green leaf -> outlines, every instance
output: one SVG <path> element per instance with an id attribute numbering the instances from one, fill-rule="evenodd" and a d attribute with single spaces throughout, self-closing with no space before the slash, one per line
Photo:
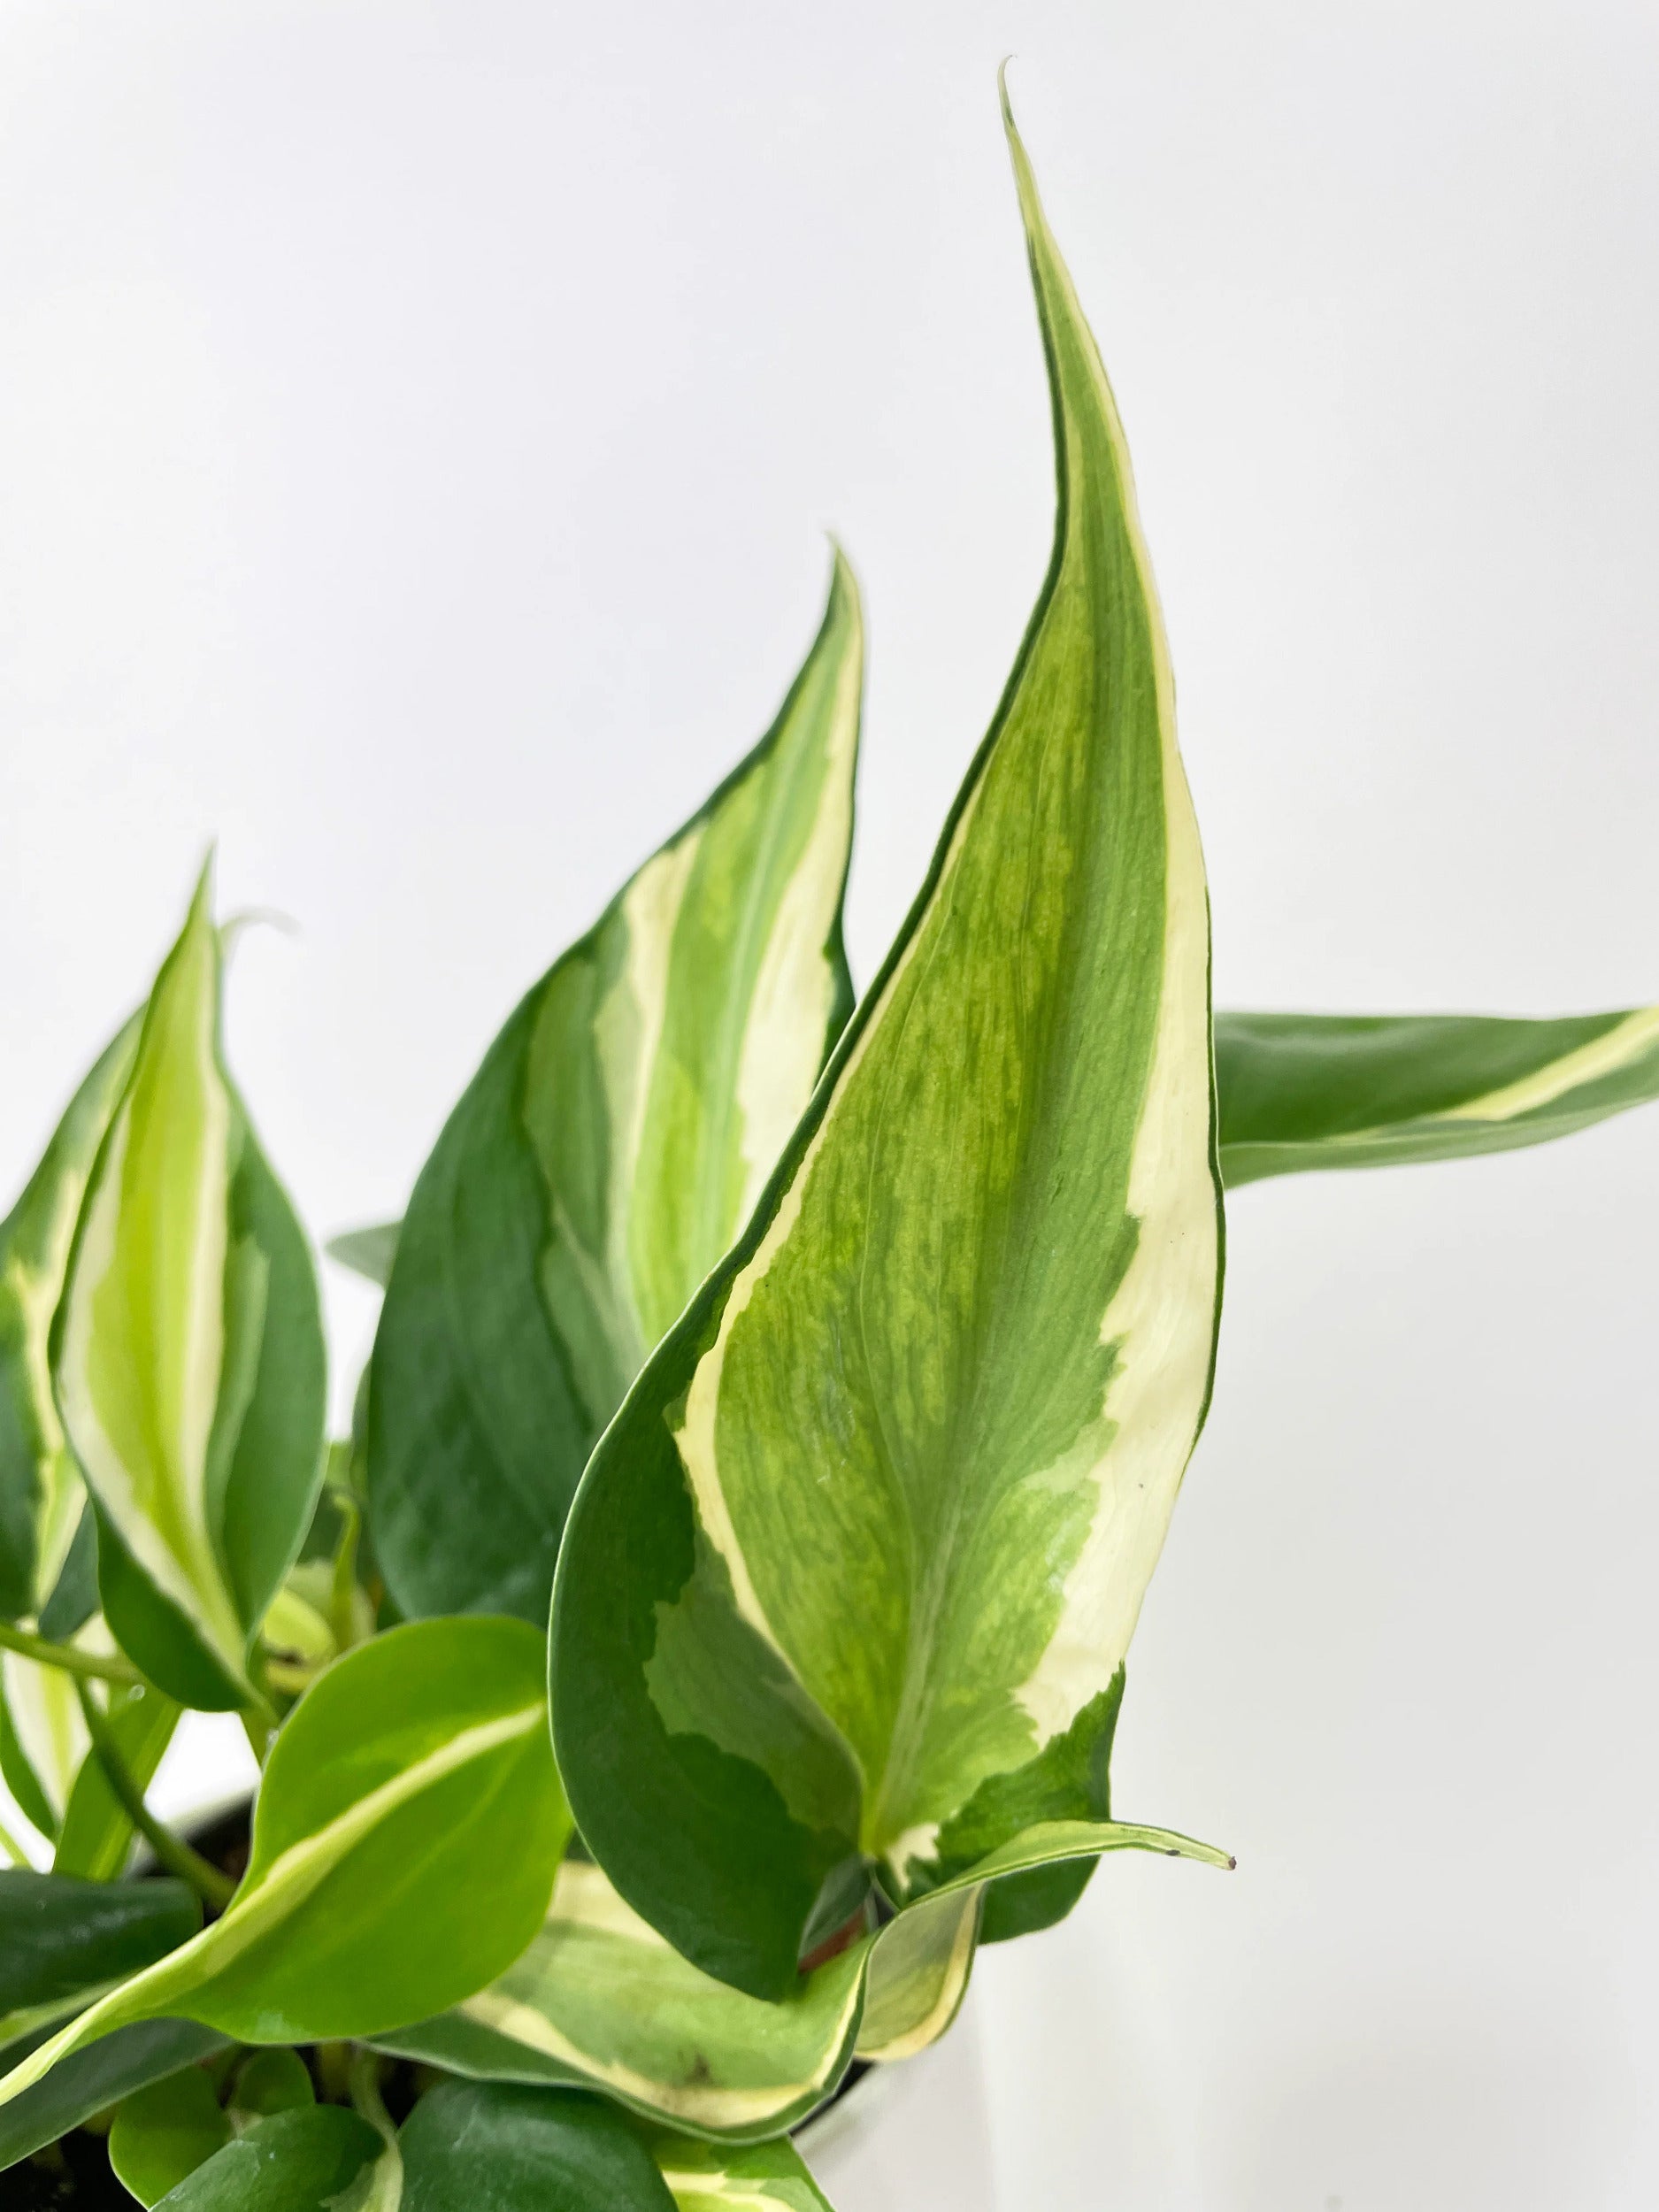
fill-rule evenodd
<path id="1" fill-rule="evenodd" d="M 116 2103 L 137 2088 L 227 2048 L 227 2039 L 197 2024 L 180 2020 L 160 2020 L 122 2030 L 65 2060 L 42 2080 L 0 2108 L 0 2169 L 6 2168 Z"/>
<path id="2" fill-rule="evenodd" d="M 276 2046 L 252 2053 L 239 2069 L 229 2103 L 236 2113 L 264 2117 L 279 2112 L 302 2108 L 315 2102 L 315 2091 L 310 2071 L 296 2050 Z"/>
<path id="3" fill-rule="evenodd" d="M 541 1686 L 542 1640 L 521 1622 L 476 1617 L 418 1624 L 388 1632 L 339 1660 L 308 1693 L 277 1738 L 257 1797 L 249 1870 L 224 1916 L 181 1949 L 112 1991 L 0 2081 L 0 2107 L 75 2050 L 134 2020 L 184 2015 L 247 2042 L 284 2043 L 366 2037 L 449 2008 L 485 1985 L 524 1950 L 542 1923 L 570 1824 L 553 1766 Z"/>
<path id="4" fill-rule="evenodd" d="M 1234 1013 L 1217 1017 L 1216 1045 L 1222 1171 L 1229 1187 L 1289 1172 L 1455 1158 L 1542 1143 L 1659 1096 L 1659 1007 L 1546 1021 L 1457 1016 L 1363 1017 Z"/>
<path id="5" fill-rule="evenodd" d="M 787 1990 L 819 1890 L 861 1855 L 901 1901 L 1071 1801 L 1074 1766 L 1110 1733 L 1117 1676 L 1209 1398 L 1220 1285 L 1221 1234 L 1210 1075 L 1208 904 L 1197 833 L 1174 739 L 1171 681 L 1115 403 L 1009 124 L 1056 414 L 1060 503 L 1053 562 L 1006 695 L 949 822 L 928 879 L 878 980 L 849 1027 L 753 1222 L 654 1356 L 595 1452 L 564 1542 L 554 1617 L 552 1688 L 559 1763 L 584 1839 L 630 1903 L 703 1969 L 763 1998 Z"/>
<path id="6" fill-rule="evenodd" d="M 566 1860 L 543 1932 L 503 1976 L 449 2015 L 380 2039 L 383 2048 L 478 2078 L 581 2085 L 602 2090 L 642 2114 L 726 2137 L 774 2133 L 805 2116 L 831 2091 L 852 2054 L 861 2006 L 865 1945 L 850 1949 L 799 1981 L 781 2004 L 765 2004 L 698 1971 L 631 1911 L 595 1865 Z"/>
<path id="7" fill-rule="evenodd" d="M 341 1234 L 328 1240 L 324 1248 L 331 1258 L 382 1289 L 389 1282 L 402 1224 L 395 1222 L 371 1225 Z"/>
<path id="8" fill-rule="evenodd" d="M 219 2105 L 210 2075 L 194 2064 L 132 2093 L 117 2108 L 109 2136 L 110 2162 L 118 2178 L 143 2206 L 153 2207 L 231 2139 L 231 2123 Z"/>
<path id="9" fill-rule="evenodd" d="M 58 1833 L 53 1871 L 106 1882 L 117 1880 L 125 1870 L 134 1839 L 133 1824 L 113 1793 L 101 1762 L 89 1755 L 81 1759 Z M 149 1787 L 180 1719 L 180 1707 L 155 1688 L 116 1686 L 109 1694 L 107 1715 L 111 1735 L 127 1771 L 141 1791 Z"/>
<path id="10" fill-rule="evenodd" d="M 64 1565 L 85 1502 L 82 1486 L 51 1394 L 49 1333 L 63 1287 L 77 1219 L 92 1164 L 137 1048 L 141 1017 L 133 1018 L 106 1048 L 72 1100 L 37 1168 L 10 1215 L 0 1225 L 0 1616 L 12 1622 L 40 1613 Z"/>
<path id="11" fill-rule="evenodd" d="M 0 2044 L 8 2043 L 88 2002 L 89 1999 L 177 1949 L 195 1935 L 202 1922 L 199 1903 L 185 1885 L 169 1880 L 109 1885 L 19 1870 L 0 1870 Z"/>
<path id="12" fill-rule="evenodd" d="M 398 2136 L 404 2172 L 403 2212 L 672 2212 L 672 2200 L 649 2149 L 619 2113 L 602 2101 L 573 2093 L 505 2085 L 445 2083 L 421 2100 Z"/>
<path id="13" fill-rule="evenodd" d="M 308 1528 L 322 1475 L 324 1359 L 314 1269 L 301 1228 L 260 1152 L 219 1053 L 220 946 L 210 913 L 210 873 L 205 870 L 184 930 L 157 978 L 131 1068 L 88 1183 L 52 1340 L 53 1373 L 63 1425 L 100 1509 L 99 1563 L 104 1609 L 118 1640 L 151 1678 L 181 1702 L 212 1708 L 248 1701 L 248 1647 Z"/>
<path id="14" fill-rule="evenodd" d="M 797 2153 L 787 2140 L 774 2140 L 745 2147 L 714 2147 L 694 2139 L 664 2136 L 652 2139 L 651 2149 L 680 2212 L 764 2212 L 764 2208 L 780 2205 L 788 2212 L 831 2212 L 831 2208 Z"/>
<path id="15" fill-rule="evenodd" d="M 319 2106 L 265 2118 L 198 2168 L 159 2201 L 170 2212 L 367 2212 L 369 2179 L 384 2150 L 380 2134 L 357 2115 L 336 2107 Z"/>
<path id="16" fill-rule="evenodd" d="M 824 626 L 775 723 L 751 754 L 522 1002 L 488 1052 L 422 1173 L 403 1225 L 372 1364 L 367 1476 L 377 1563 L 403 1614 L 499 1609 L 545 1624 L 555 1559 L 569 1502 L 590 1450 L 647 1354 L 723 1252 L 757 1201 L 851 1002 L 839 918 L 849 842 L 861 674 L 861 626 L 853 578 L 838 556 Z"/>

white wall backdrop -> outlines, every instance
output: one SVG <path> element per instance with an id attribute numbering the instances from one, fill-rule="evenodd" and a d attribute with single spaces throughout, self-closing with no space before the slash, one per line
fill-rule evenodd
<path id="1" fill-rule="evenodd" d="M 1041 573 L 1052 495 L 1046 399 L 993 87 L 1002 53 L 1055 220 L 1119 388 L 1174 641 L 1188 757 L 1212 866 L 1219 995 L 1256 1006 L 1571 1011 L 1659 998 L 1659 17 L 1644 0 L 766 0 L 6 2 L 0 43 L 0 1182 L 19 1183 L 83 1063 L 145 983 L 215 835 L 226 900 L 296 918 L 244 941 L 232 984 L 232 1051 L 273 1153 L 319 1233 L 396 1210 L 446 1110 L 512 1001 L 764 726 L 813 626 L 833 528 L 866 585 L 873 651 L 851 935 L 869 975 L 998 693 Z M 1659 2201 L 1659 1793 L 1655 1753 L 1659 1114 L 1537 1155 L 1248 1190 L 1235 1205 L 1218 1397 L 1133 1654 L 1117 1772 L 1119 1808 L 1231 1845 L 1238 1874 L 1118 1861 L 1064 1931 L 985 1959 L 976 2000 L 1003 2212 L 1637 2212 Z M 368 1339 L 371 1300 L 334 1282 L 342 1398 Z"/>

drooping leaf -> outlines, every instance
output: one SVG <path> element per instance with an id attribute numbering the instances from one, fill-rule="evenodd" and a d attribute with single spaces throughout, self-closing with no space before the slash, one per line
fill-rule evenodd
<path id="1" fill-rule="evenodd" d="M 456 2082 L 441 2085 L 422 2099 L 399 2133 L 404 2176 L 402 2212 L 671 2212 L 673 2200 L 644 2141 L 614 2107 L 577 2093 L 509 2085 Z"/>
<path id="2" fill-rule="evenodd" d="M 153 2207 L 231 2139 L 233 2126 L 219 2103 L 210 2076 L 201 2066 L 192 2065 L 131 2093 L 117 2108 L 109 2134 L 111 2167 L 123 2185 L 145 2207 Z"/>
<path id="3" fill-rule="evenodd" d="M 63 1289 L 77 1218 L 93 1163 L 136 1051 L 141 1018 L 134 1017 L 106 1048 L 72 1100 L 37 1169 L 9 1216 L 0 1225 L 0 1617 L 12 1621 L 39 1615 L 65 1563 L 84 1503 L 84 1492 L 53 1401 L 49 1354 L 50 1328 Z"/>
<path id="4" fill-rule="evenodd" d="M 752 1998 L 696 1970 L 627 1909 L 595 1866 L 566 1863 L 544 1933 L 493 1984 L 446 2015 L 375 2039 L 379 2048 L 480 2081 L 577 2085 L 602 2090 L 638 2114 L 700 2137 L 739 2143 L 766 2139 L 803 2120 L 836 2090 L 853 2055 L 891 2061 L 918 2052 L 950 2025 L 966 1989 L 985 1894 L 1032 1866 L 1072 1863 L 1121 1848 L 1149 1849 L 1226 1865 L 1225 1855 L 1168 1832 L 1080 1821 L 1033 1829 L 810 1970 L 776 2004 Z"/>
<path id="5" fill-rule="evenodd" d="M 1221 1274 L 1210 1074 L 1208 910 L 1201 852 L 1173 732 L 1171 684 L 1115 403 L 1009 124 L 1056 409 L 1060 503 L 1054 559 L 1007 694 L 951 816 L 923 894 L 839 1048 L 753 1223 L 653 1357 L 595 1453 L 565 1534 L 555 1608 L 552 1678 L 557 1755 L 582 1834 L 624 1896 L 704 1970 L 761 1997 L 786 1992 L 820 1889 L 862 1856 L 901 1901 L 1072 1805 L 1076 1768 L 1110 1732 L 1117 1675 L 1209 1397 Z"/>
<path id="6" fill-rule="evenodd" d="M 383 1290 L 389 1281 L 402 1224 L 394 1222 L 370 1225 L 328 1239 L 324 1249 L 331 1258 Z"/>
<path id="7" fill-rule="evenodd" d="M 651 2139 L 652 2151 L 680 2212 L 765 2212 L 766 2207 L 785 2207 L 785 2212 L 831 2212 L 831 2208 L 799 2154 L 787 2139 L 740 2147 L 715 2147 L 691 2138 L 663 2136 Z"/>
<path id="8" fill-rule="evenodd" d="M 134 1838 L 132 1822 L 116 1797 L 99 1758 L 88 1755 L 81 1763 L 58 1831 L 53 1871 L 105 1882 L 116 1880 L 125 1870 Z M 172 1739 L 181 1712 L 179 1706 L 153 1687 L 117 1686 L 111 1689 L 106 1711 L 111 1735 L 129 1776 L 141 1790 L 147 1789 Z"/>
<path id="9" fill-rule="evenodd" d="M 382 2139 L 373 2127 L 355 2113 L 334 2106 L 315 2106 L 309 2109 L 288 2111 L 264 2119 L 197 2168 L 159 2201 L 167 2212 L 367 2212 L 373 2171 L 383 2154 Z"/>
<path id="10" fill-rule="evenodd" d="M 99 1993 L 173 1951 L 195 1935 L 201 1924 L 200 1906 L 191 1891 L 174 1880 L 108 1885 L 22 1870 L 0 1870 L 0 2044 L 8 2044 L 84 2005 Z"/>
<path id="11" fill-rule="evenodd" d="M 248 1699 L 247 1649 L 309 1526 L 321 1477 L 324 1360 L 314 1270 L 303 1233 L 258 1147 L 219 1053 L 220 951 L 205 871 L 183 932 L 156 979 L 134 1058 L 90 1178 L 51 1340 L 59 1416 L 100 1510 L 99 1570 L 104 1612 L 120 1644 L 157 1685 L 183 1703 L 232 1708 Z"/>
<path id="12" fill-rule="evenodd" d="M 1659 1096 L 1659 1007 L 1545 1021 L 1454 1016 L 1366 1017 L 1233 1013 L 1217 1017 L 1216 1048 L 1221 1168 L 1229 1187 L 1290 1172 L 1456 1158 L 1545 1142 Z"/>
<path id="13" fill-rule="evenodd" d="M 493 1045 L 422 1172 L 401 1231 L 372 1363 L 367 1465 L 376 1563 L 403 1614 L 498 1609 L 545 1624 L 555 1557 L 569 1502 L 592 1446 L 649 1351 L 727 1246 L 753 1204 L 809 1094 L 851 1002 L 839 920 L 849 842 L 861 672 L 861 628 L 853 579 L 838 557 L 824 626 L 772 730 L 703 809 L 636 874 L 599 922 L 527 995 Z"/>
<path id="14" fill-rule="evenodd" d="M 542 1640 L 524 1623 L 474 1617 L 412 1624 L 381 1636 L 337 1662 L 305 1695 L 276 1740 L 257 1799 L 249 1870 L 226 1913 L 188 1945 L 115 1989 L 0 2080 L 0 2107 L 74 2051 L 135 2020 L 183 2015 L 249 2042 L 299 2042 L 369 2036 L 449 2008 L 488 1982 L 523 1951 L 542 1923 L 570 1824 L 553 1766 L 541 1684 Z"/>
<path id="15" fill-rule="evenodd" d="M 447 2016 L 381 2039 L 382 2048 L 479 2078 L 574 2085 L 601 2089 L 640 2112 L 684 2126 L 737 2138 L 776 2132 L 806 2116 L 833 2087 L 851 2055 L 860 2013 L 865 1945 L 850 1949 L 801 1980 L 781 2004 L 765 2004 L 698 1971 L 631 1911 L 593 1864 L 567 1861 L 562 1868 L 546 1927 L 508 1971 Z"/>
<path id="16" fill-rule="evenodd" d="M 227 2039 L 196 2023 L 163 2019 L 121 2030 L 63 2062 L 42 2079 L 0 2109 L 0 2169 L 8 2168 L 146 2084 L 227 2049 Z"/>

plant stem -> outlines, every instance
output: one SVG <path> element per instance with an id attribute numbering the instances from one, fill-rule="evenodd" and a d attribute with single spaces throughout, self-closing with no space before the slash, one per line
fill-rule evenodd
<path id="1" fill-rule="evenodd" d="M 333 1565 L 330 1624 L 339 1653 L 349 1649 L 356 1640 L 355 1607 L 356 1571 L 361 1527 L 361 1515 L 355 1498 L 344 1492 L 336 1494 L 343 1524 Z"/>
<path id="2" fill-rule="evenodd" d="M 100 1656 L 35 1635 L 11 1624 L 0 1623 L 0 1646 L 38 1663 L 56 1667 L 76 1676 L 127 1686 L 149 1687 L 148 1679 L 134 1665 L 117 1656 Z"/>
<path id="3" fill-rule="evenodd" d="M 236 1886 L 233 1881 L 161 1824 L 149 1809 L 142 1793 L 127 1769 L 104 1717 L 95 1704 L 84 1683 L 77 1682 L 77 1693 L 93 1747 L 117 1801 L 150 1847 L 159 1864 L 192 1886 L 208 1905 L 221 1913 L 228 1904 Z"/>

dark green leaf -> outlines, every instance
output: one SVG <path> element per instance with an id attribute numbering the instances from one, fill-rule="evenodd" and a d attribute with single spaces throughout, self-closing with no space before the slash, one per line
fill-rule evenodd
<path id="1" fill-rule="evenodd" d="M 265 2118 L 198 2168 L 160 2201 L 169 2212 L 348 2212 L 349 2192 L 382 2155 L 384 2146 L 377 2131 L 356 2114 L 333 2106 L 319 2106 Z"/>
<path id="2" fill-rule="evenodd" d="M 67 2058 L 35 2085 L 0 2108 L 0 2170 L 12 2165 L 146 2084 L 227 2048 L 229 2040 L 214 2031 L 190 2021 L 165 2019 L 130 2026 Z"/>
<path id="3" fill-rule="evenodd" d="M 92 1992 L 133 1975 L 186 1943 L 202 1924 L 199 1901 L 183 1884 L 167 1879 L 123 1885 L 87 1881 L 19 1870 L 0 1870 L 0 2039 L 10 2039 L 42 2015 L 69 2008 Z"/>
<path id="4" fill-rule="evenodd" d="M 673 2200 L 643 2141 L 613 2107 L 578 2093 L 501 2085 L 442 2084 L 420 2101 L 398 2137 L 404 2173 L 402 2212 L 673 2212 Z"/>

